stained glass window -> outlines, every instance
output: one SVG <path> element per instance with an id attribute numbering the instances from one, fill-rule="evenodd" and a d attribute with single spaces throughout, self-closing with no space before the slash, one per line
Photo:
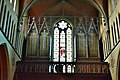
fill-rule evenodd
<path id="1" fill-rule="evenodd" d="M 72 28 L 70 24 L 66 21 L 64 20 L 62 20 L 60 21 L 55 24 L 54 30 L 54 34 L 53 38 L 54 36 L 53 40 L 54 38 L 53 42 L 54 40 L 53 51 L 53 62 L 73 62 L 73 58 L 72 47 L 72 42 L 73 44 L 72 39 Z M 62 72 L 64 73 L 68 72 L 66 73 L 72 73 L 71 69 L 72 71 L 72 66 L 70 65 L 61 64 L 62 68 Z M 54 68 L 53 72 L 56 73 L 57 71 L 56 72 L 55 67 L 57 67 L 57 65 L 54 65 Z"/>
<path id="2" fill-rule="evenodd" d="M 72 28 L 71 28 L 69 23 L 63 20 L 61 21 L 59 21 L 54 28 L 54 55 L 53 53 L 54 58 L 53 61 L 60 62 L 58 61 L 63 62 L 72 62 Z"/>

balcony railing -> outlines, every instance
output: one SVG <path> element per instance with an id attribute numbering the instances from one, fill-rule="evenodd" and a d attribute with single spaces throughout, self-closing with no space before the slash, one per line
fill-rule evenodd
<path id="1" fill-rule="evenodd" d="M 17 67 L 16 71 L 19 72 L 28 72 L 43 73 L 50 73 L 49 70 L 49 66 L 53 65 L 57 64 L 55 65 L 60 64 L 65 64 L 63 65 L 70 64 L 68 65 L 72 64 L 70 65 L 75 65 L 74 72 L 75 73 L 109 73 L 108 64 L 104 62 L 74 62 L 76 63 L 68 62 L 64 63 L 56 62 L 57 63 L 53 62 L 46 62 L 32 61 L 28 62 L 30 61 L 19 61 L 21 62 L 17 62 Z"/>
<path id="2" fill-rule="evenodd" d="M 109 73 L 108 64 L 107 63 L 99 62 L 93 62 L 95 63 L 91 62 L 79 62 L 78 64 L 77 62 L 76 69 L 76 73 Z"/>
<path id="3" fill-rule="evenodd" d="M 48 73 L 49 66 L 48 62 L 17 62 L 17 70 L 16 68 L 17 72 L 30 72 L 43 73 Z"/>

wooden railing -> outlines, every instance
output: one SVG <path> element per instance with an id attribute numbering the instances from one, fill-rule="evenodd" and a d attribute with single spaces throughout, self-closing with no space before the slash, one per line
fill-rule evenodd
<path id="1" fill-rule="evenodd" d="M 76 73 L 109 73 L 108 64 L 104 62 L 80 62 L 78 63 L 77 63 L 76 67 L 75 71 L 76 69 Z"/>
<path id="2" fill-rule="evenodd" d="M 33 56 L 31 57 L 30 55 L 29 57 L 25 57 L 25 61 L 35 61 L 46 62 L 47 61 L 48 63 L 49 59 L 48 57 L 39 57 Z"/>
<path id="3" fill-rule="evenodd" d="M 109 73 L 108 64 L 104 62 L 76 62 L 74 63 L 60 63 L 63 64 L 70 64 L 73 65 L 71 64 L 75 65 L 75 73 Z M 19 72 L 29 72 L 44 73 L 49 73 L 49 66 L 53 64 L 55 65 L 56 64 L 61 64 L 59 63 L 44 62 L 34 61 L 27 62 L 29 61 L 20 61 L 18 62 L 17 63 L 17 67 L 16 71 Z"/>
<path id="4" fill-rule="evenodd" d="M 17 6 L 16 9 L 17 11 L 15 11 L 13 9 L 13 5 L 11 5 L 10 0 L 0 0 L 0 32 L 2 32 L 2 35 L 3 33 L 5 39 L 6 39 L 8 43 L 6 43 L 6 40 L 5 42 L 6 44 L 10 44 L 11 46 L 14 50 L 18 56 L 20 58 L 21 58 L 22 50 L 23 45 L 22 47 L 24 37 L 23 36 L 25 35 L 22 35 L 23 33 L 23 32 L 21 32 L 22 33 L 22 34 L 21 34 L 17 34 L 21 31 L 18 30 L 18 24 L 17 26 L 18 21 L 18 17 L 17 12 L 19 11 L 17 9 L 19 8 Z M 17 3 L 20 1 L 16 0 L 17 1 Z M 1 35 L 0 38 L 2 38 Z M 14 3 L 15 0 L 13 1 Z M 24 30 L 20 30 L 22 31 L 23 31 Z M 19 27 L 21 27 L 20 25 Z"/>
<path id="5" fill-rule="evenodd" d="M 47 62 L 17 62 L 17 67 L 16 71 L 19 72 L 35 72 L 44 73 L 48 73 L 49 63 Z"/>

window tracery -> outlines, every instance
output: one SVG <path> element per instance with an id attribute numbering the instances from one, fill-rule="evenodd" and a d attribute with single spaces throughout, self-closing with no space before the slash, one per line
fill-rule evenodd
<path id="1" fill-rule="evenodd" d="M 68 62 L 73 62 L 73 57 L 74 53 L 73 55 L 72 45 L 73 41 L 72 43 L 72 28 L 70 24 L 66 21 L 64 20 L 62 20 L 58 22 L 57 22 L 55 27 L 54 25 L 54 36 L 53 40 L 54 38 L 53 42 L 54 40 L 53 44 L 54 42 L 53 51 L 53 62 L 66 62 L 64 63 Z M 63 64 L 65 63 L 62 64 L 63 63 L 59 64 L 58 63 L 60 69 L 60 65 L 62 66 L 62 68 L 61 66 L 62 70 L 61 72 L 64 73 L 72 73 L 74 72 L 74 68 L 69 64 Z M 56 64 L 52 66 L 55 67 L 53 68 L 53 72 L 56 73 L 60 71 L 57 71 L 55 68 L 58 67 L 57 64 Z"/>

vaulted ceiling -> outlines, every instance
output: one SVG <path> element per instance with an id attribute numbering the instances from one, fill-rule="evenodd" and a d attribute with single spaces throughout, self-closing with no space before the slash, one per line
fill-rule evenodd
<path id="1" fill-rule="evenodd" d="M 108 19 L 107 15 L 108 11 L 108 0 L 20 0 L 20 5 L 21 3 L 20 8 L 19 17 L 19 21 L 18 25 L 20 25 L 22 20 L 24 19 L 22 18 L 26 15 L 24 14 L 27 13 L 27 16 L 38 16 L 36 17 L 45 16 L 80 16 L 78 17 L 84 16 L 95 17 L 99 17 L 99 14 L 101 14 L 105 21 L 107 27 L 108 25 Z M 18 28 L 21 29 L 21 27 Z"/>
<path id="2" fill-rule="evenodd" d="M 20 11 L 21 15 L 20 13 L 20 19 L 22 19 L 22 17 L 27 11 L 28 15 L 29 16 L 95 16 L 95 17 L 99 15 L 99 13 L 102 13 L 105 18 L 107 19 L 106 15 L 107 13 L 107 6 L 109 6 L 105 3 L 107 3 L 107 0 L 22 0 L 21 3 L 22 4 L 24 3 L 24 5 L 22 5 L 24 7 L 21 7 Z"/>
<path id="3" fill-rule="evenodd" d="M 31 16 L 64 16 L 62 15 L 69 16 L 98 16 L 98 10 L 87 0 L 41 0 L 43 1 L 39 2 L 33 6 L 29 9 L 28 14 Z"/>

